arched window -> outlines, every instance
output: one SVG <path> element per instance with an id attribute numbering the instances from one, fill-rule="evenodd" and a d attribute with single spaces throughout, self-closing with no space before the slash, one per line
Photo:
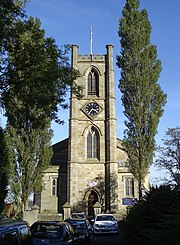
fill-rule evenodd
<path id="1" fill-rule="evenodd" d="M 99 158 L 99 137 L 97 131 L 94 127 L 92 127 L 87 136 L 87 158 Z"/>
<path id="2" fill-rule="evenodd" d="M 93 69 L 89 72 L 88 77 L 88 95 L 94 95 L 98 96 L 99 94 L 99 78 L 97 72 Z"/>
<path id="3" fill-rule="evenodd" d="M 52 196 L 57 196 L 57 179 L 53 178 L 52 181 Z"/>
<path id="4" fill-rule="evenodd" d="M 133 178 L 126 178 L 125 181 L 125 195 L 128 196 L 132 196 L 133 198 L 134 194 L 134 182 Z"/>

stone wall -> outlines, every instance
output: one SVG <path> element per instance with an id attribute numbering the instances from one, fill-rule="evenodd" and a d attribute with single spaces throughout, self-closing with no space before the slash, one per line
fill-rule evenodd
<path id="1" fill-rule="evenodd" d="M 39 207 L 35 205 L 32 208 L 32 210 L 24 211 L 23 214 L 23 220 L 28 222 L 30 226 L 35 222 L 38 221 L 62 221 L 63 219 L 63 214 L 53 213 L 46 212 L 42 213 L 39 212 Z"/>

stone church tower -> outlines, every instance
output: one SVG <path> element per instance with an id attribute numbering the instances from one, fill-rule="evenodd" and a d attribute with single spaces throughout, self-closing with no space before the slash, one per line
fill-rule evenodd
<path id="1" fill-rule="evenodd" d="M 50 167 L 44 173 L 43 182 L 44 180 L 44 188 L 41 194 L 36 199 L 36 203 L 40 208 L 40 212 L 54 212 L 63 213 L 63 206 L 67 201 L 70 205 L 73 211 L 80 212 L 84 212 L 91 217 L 94 213 L 93 205 L 98 202 L 102 208 L 102 212 L 112 212 L 121 213 L 126 212 L 126 207 L 131 204 L 138 196 L 138 190 L 137 183 L 133 175 L 129 171 L 126 165 L 127 156 L 121 144 L 121 140 L 116 138 L 116 117 L 115 106 L 114 83 L 113 50 L 113 45 L 106 45 L 106 53 L 103 55 L 82 55 L 78 54 L 78 45 L 72 45 L 72 67 L 78 70 L 81 75 L 77 79 L 76 83 L 84 88 L 84 93 L 83 98 L 79 100 L 72 93 L 70 99 L 69 132 L 69 137 L 53 145 L 53 155 Z M 149 176 L 147 176 L 144 185 L 148 190 L 149 180 Z"/>
<path id="2" fill-rule="evenodd" d="M 83 56 L 78 54 L 78 46 L 74 45 L 72 47 L 72 67 L 80 71 L 81 75 L 77 80 L 77 84 L 84 87 L 84 97 L 79 101 L 75 96 L 71 95 L 69 131 L 68 178 L 68 201 L 73 206 L 77 206 L 84 201 L 87 206 L 91 199 L 92 205 L 96 201 L 103 204 L 105 210 L 111 210 L 110 178 L 113 176 L 117 178 L 118 165 L 117 158 L 116 120 L 115 107 L 114 84 L 113 55 L 113 45 L 106 45 L 107 52 L 105 55 L 89 56 Z M 100 193 L 97 186 L 100 179 L 104 185 Z M 102 199 L 102 198 L 104 198 L 104 204 Z"/>

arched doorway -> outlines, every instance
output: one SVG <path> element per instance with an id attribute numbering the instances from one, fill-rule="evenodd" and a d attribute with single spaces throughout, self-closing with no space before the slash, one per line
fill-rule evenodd
<path id="1" fill-rule="evenodd" d="M 94 211 L 93 206 L 98 200 L 98 196 L 96 192 L 92 190 L 89 195 L 88 198 L 88 216 L 94 216 Z"/>

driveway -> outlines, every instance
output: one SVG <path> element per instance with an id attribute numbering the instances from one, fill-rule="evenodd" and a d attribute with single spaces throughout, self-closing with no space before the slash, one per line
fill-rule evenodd
<path id="1" fill-rule="evenodd" d="M 94 235 L 93 238 L 92 245 L 118 245 L 122 244 L 120 245 L 128 245 L 128 244 L 125 238 L 124 237 L 123 233 L 120 231 L 118 235 L 113 235 L 107 234 L 109 235 Z"/>

